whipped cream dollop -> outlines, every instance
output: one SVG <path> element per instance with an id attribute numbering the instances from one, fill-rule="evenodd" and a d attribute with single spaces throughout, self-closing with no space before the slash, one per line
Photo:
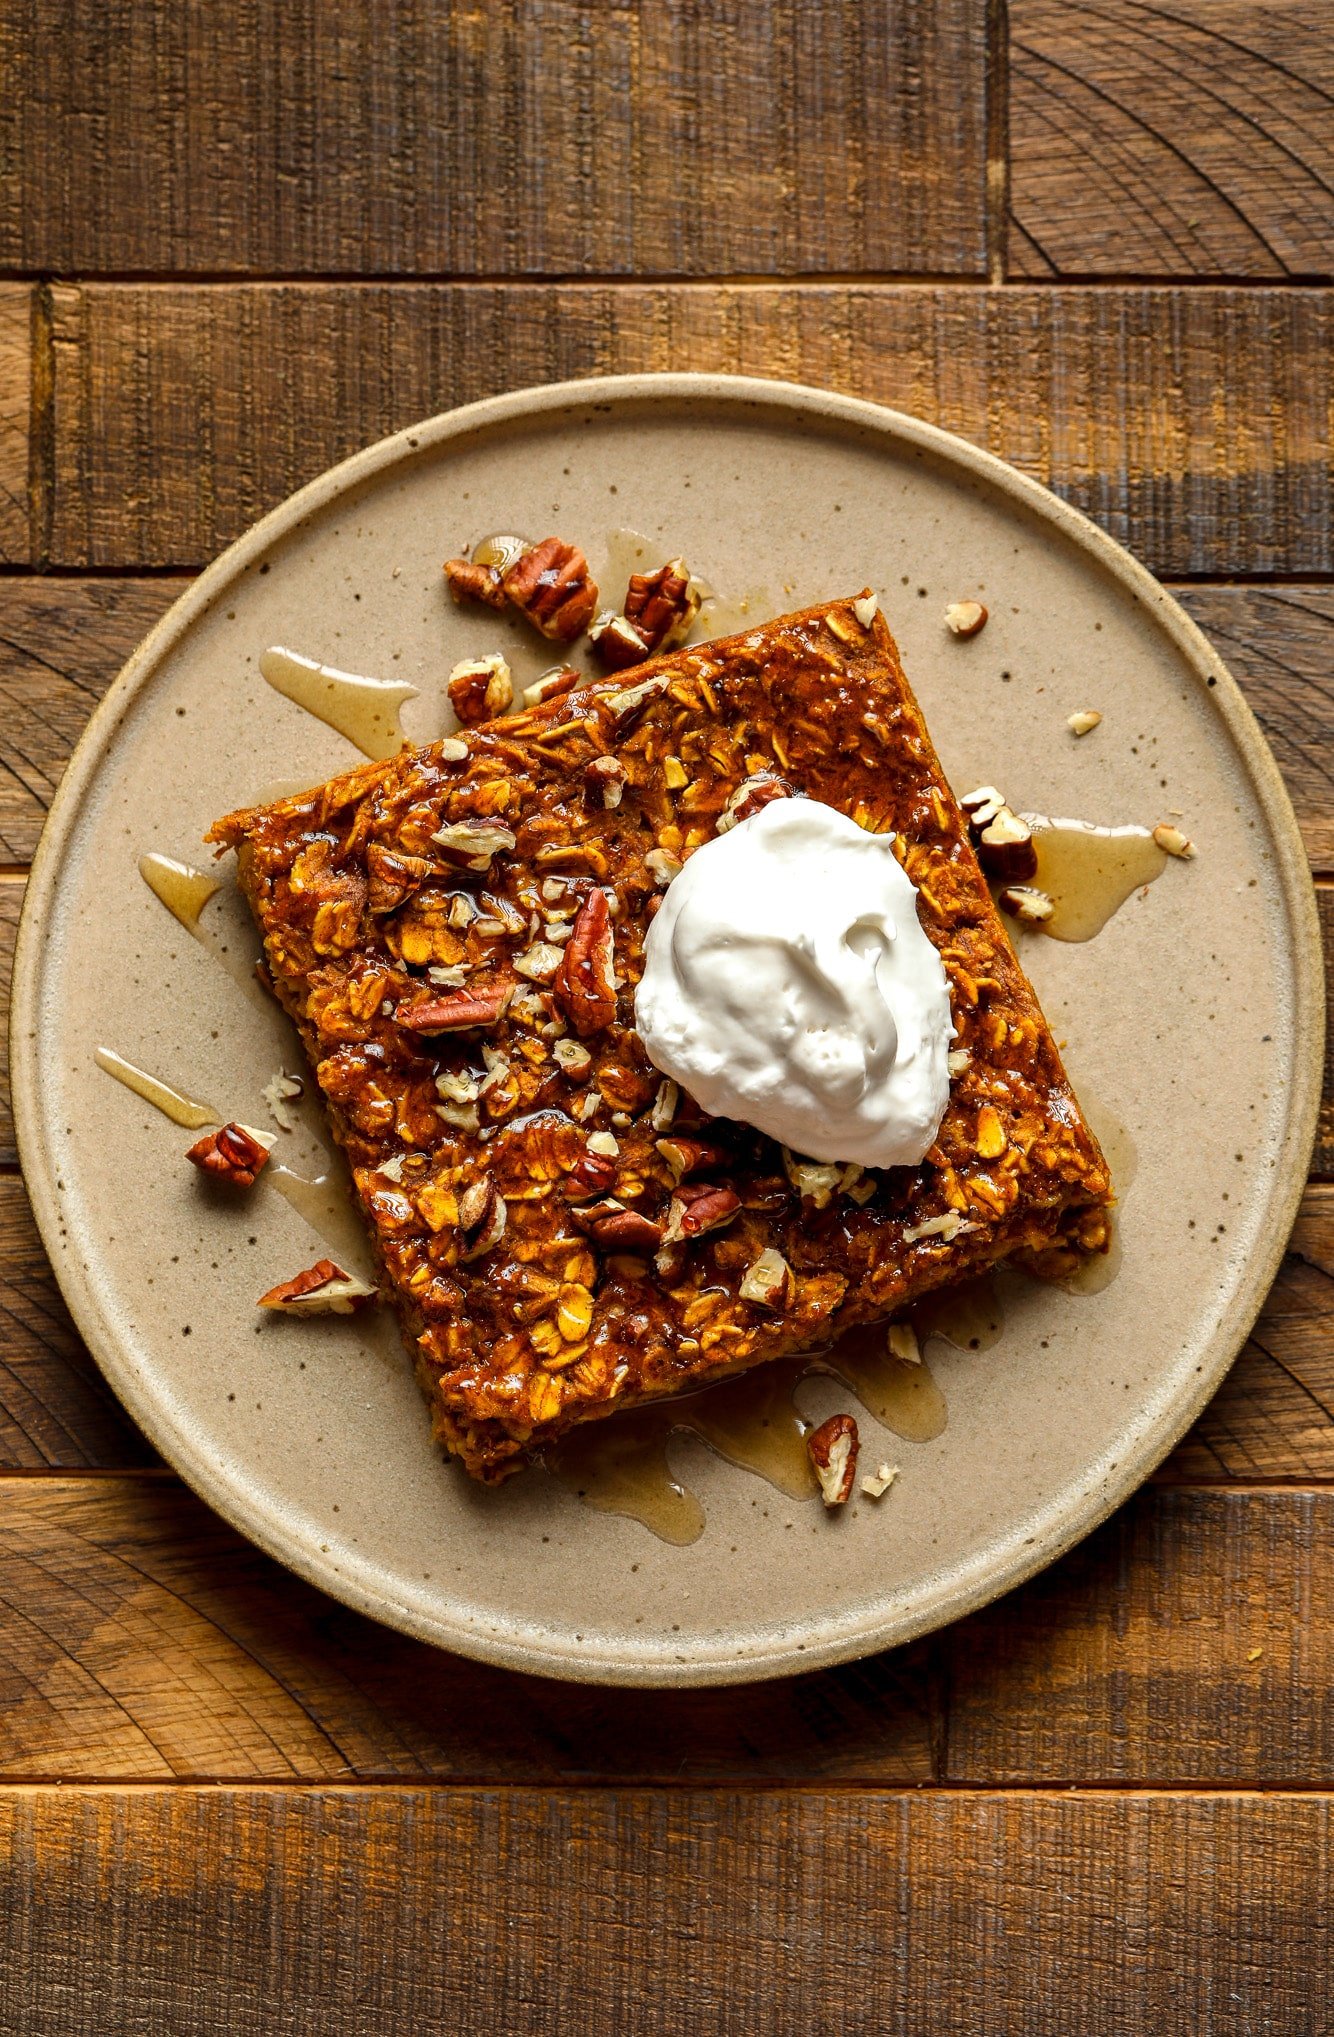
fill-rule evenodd
<path id="1" fill-rule="evenodd" d="M 952 1028 L 948 981 L 939 954 L 917 921 L 915 888 L 895 856 L 890 836 L 869 834 L 837 810 L 812 799 L 778 800 L 696 850 L 667 890 L 646 938 L 644 968 L 635 1003 L 637 1028 L 650 1059 L 712 1114 L 745 1121 L 810 1159 L 884 1167 L 918 1164 L 934 1140 L 949 1096 L 948 1054 Z"/>

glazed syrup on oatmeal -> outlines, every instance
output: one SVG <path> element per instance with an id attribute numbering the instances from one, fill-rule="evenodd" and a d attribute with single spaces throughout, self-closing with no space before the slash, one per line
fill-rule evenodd
<path id="1" fill-rule="evenodd" d="M 320 663 L 278 646 L 263 652 L 258 665 L 263 677 L 275 690 L 347 738 L 371 760 L 392 758 L 407 740 L 400 723 L 400 710 L 406 701 L 417 696 L 417 689 L 409 684 L 354 675 Z"/>
<path id="2" fill-rule="evenodd" d="M 1036 929 L 1049 937 L 1070 942 L 1084 942 L 1096 936 L 1134 892 L 1158 879 L 1168 859 L 1147 829 L 1137 826 L 1105 827 L 1030 813 L 1023 816 L 1031 825 L 1039 867 L 1032 883 L 1053 899 L 1054 913 Z"/>

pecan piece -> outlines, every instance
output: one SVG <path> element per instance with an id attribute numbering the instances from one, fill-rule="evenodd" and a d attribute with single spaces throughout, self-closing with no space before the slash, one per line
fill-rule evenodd
<path id="1" fill-rule="evenodd" d="M 985 605 L 975 600 L 970 599 L 947 604 L 944 617 L 946 627 L 956 637 L 971 638 L 980 632 L 988 620 L 988 611 Z"/>
<path id="2" fill-rule="evenodd" d="M 670 1202 L 663 1231 L 663 1243 L 668 1245 L 692 1240 L 729 1223 L 741 1207 L 740 1197 L 732 1189 L 704 1186 L 679 1188 Z"/>
<path id="3" fill-rule="evenodd" d="M 730 795 L 716 823 L 716 832 L 720 834 L 728 831 L 740 822 L 751 817 L 774 800 L 794 796 L 794 788 L 785 780 L 775 774 L 762 772 L 749 775 Z"/>
<path id="4" fill-rule="evenodd" d="M 514 994 L 514 984 L 506 982 L 493 982 L 482 987 L 459 991 L 444 997 L 429 999 L 412 1006 L 399 1006 L 396 1015 L 399 1025 L 413 1033 L 430 1034 L 493 1026 L 502 1018 Z"/>
<path id="5" fill-rule="evenodd" d="M 554 535 L 527 549 L 503 573 L 502 584 L 508 601 L 547 638 L 569 643 L 583 633 L 595 613 L 598 593 L 583 552 Z"/>
<path id="6" fill-rule="evenodd" d="M 959 803 L 967 817 L 970 831 L 980 864 L 986 873 L 1005 883 L 1025 884 L 1037 873 L 1038 861 L 1030 824 L 1014 812 L 994 786 L 983 786 L 964 796 Z"/>
<path id="7" fill-rule="evenodd" d="M 613 936 L 606 895 L 596 887 L 588 895 L 575 920 L 552 985 L 558 1007 L 578 1035 L 584 1039 L 604 1029 L 614 1021 L 616 1009 Z"/>
<path id="8" fill-rule="evenodd" d="M 290 1314 L 351 1313 L 357 1304 L 376 1293 L 374 1287 L 349 1274 L 327 1257 L 260 1296 L 257 1306 Z"/>
<path id="9" fill-rule="evenodd" d="M 563 696 L 581 683 L 582 675 L 577 669 L 567 665 L 558 665 L 547 670 L 525 688 L 522 696 L 525 706 L 534 707 L 548 700 Z"/>
<path id="10" fill-rule="evenodd" d="M 494 565 L 476 562 L 463 556 L 445 561 L 443 569 L 455 602 L 477 601 L 497 610 L 504 610 L 506 601 L 500 573 Z"/>
<path id="11" fill-rule="evenodd" d="M 855 1482 L 859 1444 L 859 1432 L 855 1418 L 846 1414 L 835 1414 L 806 1437 L 807 1450 L 818 1479 L 824 1504 L 828 1508 L 844 1505 L 851 1496 Z"/>
<path id="12" fill-rule="evenodd" d="M 432 865 L 424 857 L 391 851 L 376 843 L 370 843 L 367 849 L 367 865 L 369 877 L 368 903 L 371 914 L 382 916 L 394 912 L 414 893 L 431 873 Z"/>
<path id="13" fill-rule="evenodd" d="M 778 1310 L 786 1308 L 791 1301 L 794 1285 L 792 1270 L 783 1255 L 774 1248 L 765 1248 L 747 1269 L 739 1285 L 738 1292 L 741 1299 Z"/>
<path id="14" fill-rule="evenodd" d="M 726 1167 L 730 1155 L 722 1148 L 704 1141 L 682 1136 L 671 1136 L 657 1139 L 654 1144 L 671 1170 L 674 1184 L 678 1184 L 690 1175 Z"/>
<path id="15" fill-rule="evenodd" d="M 448 698 L 460 723 L 477 724 L 501 715 L 513 702 L 513 687 L 510 667 L 501 653 L 495 652 L 482 657 L 461 661 L 452 668 L 447 683 Z"/>
<path id="16" fill-rule="evenodd" d="M 604 808 L 610 810 L 620 805 L 628 775 L 625 766 L 614 756 L 602 755 L 594 758 L 585 766 L 585 785 L 590 796 L 596 796 Z"/>
<path id="17" fill-rule="evenodd" d="M 653 1252 L 661 1242 L 662 1230 L 660 1225 L 641 1213 L 627 1209 L 620 1209 L 608 1213 L 595 1220 L 589 1228 L 595 1242 L 607 1250 L 633 1252 Z"/>
<path id="18" fill-rule="evenodd" d="M 507 1204 L 488 1176 L 472 1182 L 460 1196 L 458 1202 L 458 1218 L 463 1230 L 475 1232 L 466 1250 L 460 1254 L 461 1262 L 467 1263 L 481 1256 L 493 1248 L 504 1234 L 508 1217 Z"/>
<path id="19" fill-rule="evenodd" d="M 442 825 L 429 839 L 444 852 L 444 860 L 453 866 L 484 874 L 488 872 L 495 855 L 514 849 L 516 838 L 511 830 L 499 822 L 482 818 L 470 817 Z"/>
<path id="20" fill-rule="evenodd" d="M 242 1188 L 250 1188 L 269 1158 L 269 1150 L 259 1138 L 238 1123 L 232 1121 L 200 1138 L 188 1151 L 186 1157 L 204 1173 Z"/>
<path id="21" fill-rule="evenodd" d="M 698 611 L 700 602 L 683 559 L 678 557 L 648 575 L 631 575 L 624 604 L 624 617 L 633 625 L 651 653 L 670 648 L 684 637 Z"/>
<path id="22" fill-rule="evenodd" d="M 575 1164 L 566 1178 L 563 1193 L 570 1202 L 582 1202 L 605 1196 L 614 1185 L 619 1171 L 616 1159 L 612 1156 L 586 1151 Z"/>
<path id="23" fill-rule="evenodd" d="M 613 610 L 605 610 L 597 617 L 589 628 L 589 640 L 601 664 L 610 671 L 625 670 L 645 661 L 650 654 L 650 647 L 636 625 L 625 616 Z"/>

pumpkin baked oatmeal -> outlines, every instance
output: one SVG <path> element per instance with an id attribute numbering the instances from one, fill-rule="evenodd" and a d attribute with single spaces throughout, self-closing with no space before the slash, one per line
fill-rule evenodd
<path id="1" fill-rule="evenodd" d="M 1010 945 L 883 618 L 867 595 L 806 610 L 727 639 L 677 651 L 279 801 L 219 820 L 209 839 L 237 851 L 240 881 L 262 931 L 269 981 L 302 1033 L 440 1438 L 476 1478 L 498 1480 L 575 1425 L 830 1340 L 846 1327 L 894 1314 L 922 1293 L 1019 1253 L 1045 1268 L 1107 1245 L 1108 1168 L 1073 1096 L 1039 1005 Z M 916 891 L 919 922 L 944 964 L 955 1033 L 945 1114 L 922 1163 L 879 1170 L 807 1159 L 739 1121 L 709 1115 L 650 1063 L 634 1023 L 647 931 L 671 881 L 694 851 L 779 797 L 820 801 L 892 844 Z"/>

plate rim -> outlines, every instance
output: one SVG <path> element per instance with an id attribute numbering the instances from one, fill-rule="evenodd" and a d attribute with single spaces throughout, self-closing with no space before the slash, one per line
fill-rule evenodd
<path id="1" fill-rule="evenodd" d="M 1004 459 L 937 425 L 871 400 L 768 377 L 672 371 L 566 380 L 485 397 L 402 428 L 340 460 L 282 501 L 222 551 L 160 618 L 128 658 L 79 738 L 49 809 L 31 866 L 16 940 L 9 1033 L 12 1101 L 21 1173 L 40 1236 L 74 1323 L 109 1385 L 156 1450 L 199 1498 L 268 1555 L 341 1603 L 428 1644 L 507 1668 L 576 1682 L 654 1688 L 739 1684 L 812 1671 L 904 1643 L 991 1603 L 1058 1559 L 1124 1503 L 1172 1449 L 1216 1391 L 1248 1334 L 1281 1263 L 1307 1180 L 1322 1088 L 1324 1025 L 1323 959 L 1313 879 L 1291 801 L 1267 741 L 1235 680 L 1201 630 L 1137 558 L 1082 512 Z M 1028 1545 L 912 1605 L 882 1615 L 835 1615 L 821 1637 L 803 1643 L 782 1637 L 752 1656 L 712 1654 L 689 1661 L 599 1658 L 555 1635 L 549 1644 L 480 1630 L 457 1617 L 428 1617 L 349 1576 L 287 1530 L 168 1421 L 99 1318 L 95 1280 L 58 1247 L 60 1214 L 35 1077 L 43 927 L 55 901 L 65 853 L 84 788 L 100 766 L 123 714 L 186 633 L 254 559 L 320 509 L 389 468 L 496 425 L 562 412 L 656 400 L 768 409 L 848 426 L 918 448 L 972 473 L 1053 525 L 1122 584 L 1168 633 L 1224 723 L 1264 814 L 1293 943 L 1293 1079 L 1261 1239 L 1212 1334 L 1203 1366 L 1156 1424 L 1100 1478 L 1090 1464 L 1091 1487 Z"/>

